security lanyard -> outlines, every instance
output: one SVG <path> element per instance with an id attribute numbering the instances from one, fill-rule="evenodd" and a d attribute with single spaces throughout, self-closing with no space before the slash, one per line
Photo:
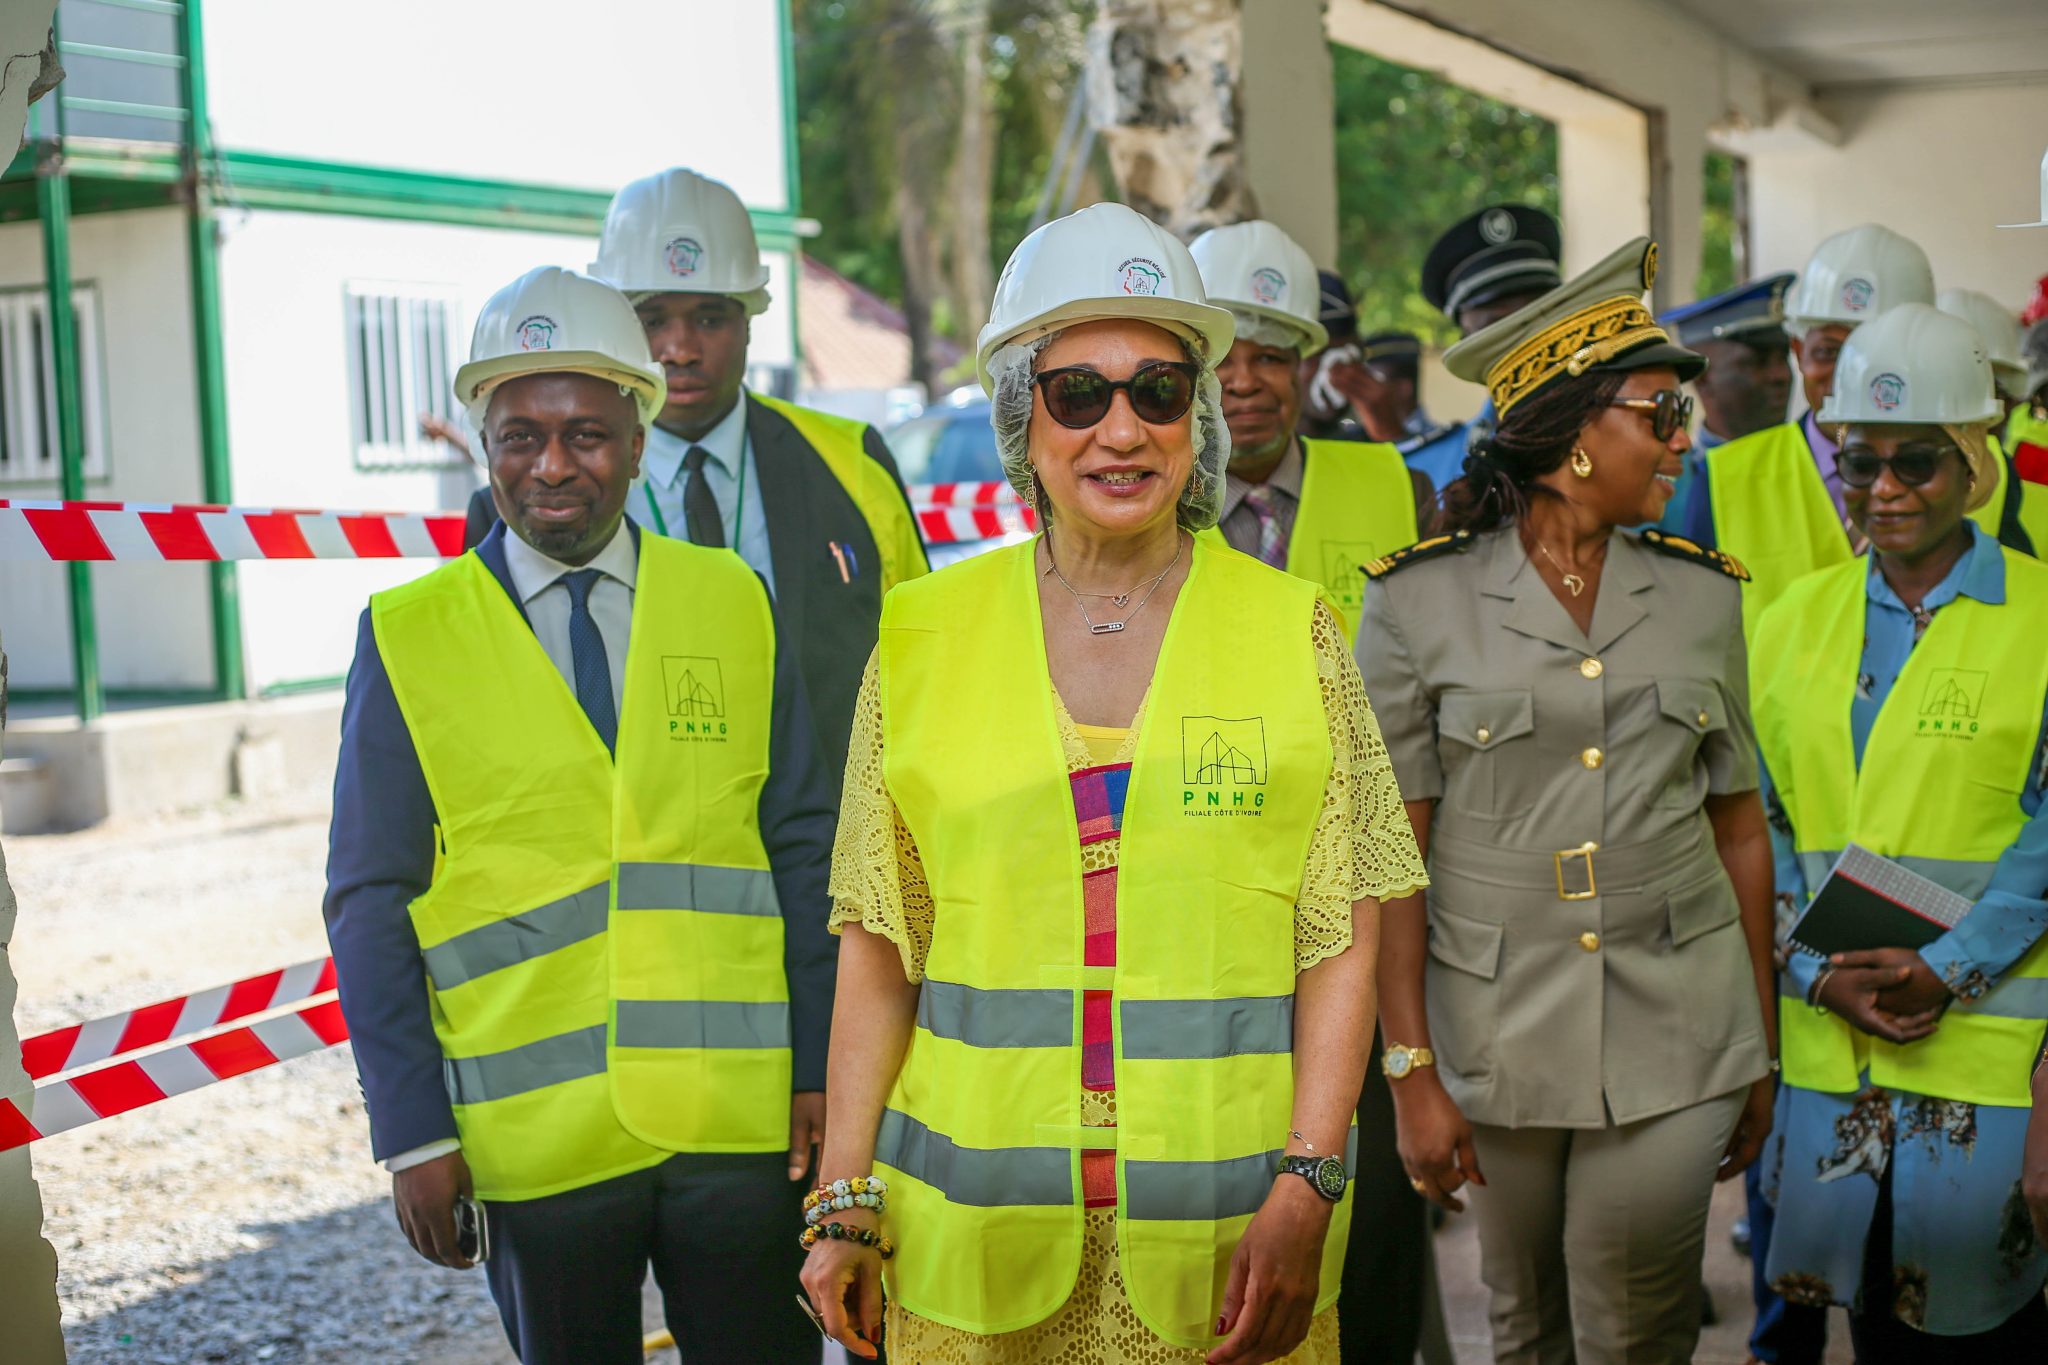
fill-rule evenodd
<path id="1" fill-rule="evenodd" d="M 738 543 L 743 532 L 743 518 L 746 483 L 748 445 L 743 443 L 737 478 L 737 490 L 733 523 L 733 532 L 729 538 L 729 548 L 738 551 Z M 658 534 L 665 536 L 670 535 L 665 518 L 654 495 L 652 480 L 643 482 L 643 492 Z"/>

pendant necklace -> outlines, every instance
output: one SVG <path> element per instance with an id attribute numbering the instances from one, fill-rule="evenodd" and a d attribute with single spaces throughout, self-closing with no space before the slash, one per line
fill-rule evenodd
<path id="1" fill-rule="evenodd" d="M 1073 598 L 1091 635 L 1108 635 L 1122 632 L 1130 621 L 1141 612 L 1178 561 L 1181 551 L 1179 536 L 1176 532 L 1174 554 L 1165 567 L 1148 584 L 1141 584 L 1122 594 L 1094 593 L 1083 594 L 1067 580 L 1054 559 L 1050 539 L 1046 541 L 1049 569 Z M 1124 606 L 1141 587 L 1145 588 L 1144 595 L 1125 618 L 1097 623 L 1089 613 L 1083 596 L 1106 597 L 1118 607 Z"/>
<path id="2" fill-rule="evenodd" d="M 1561 581 L 1572 597 L 1576 598 L 1581 595 L 1586 585 L 1584 578 L 1568 571 L 1564 567 L 1540 540 L 1536 540 L 1535 544 L 1561 575 Z"/>

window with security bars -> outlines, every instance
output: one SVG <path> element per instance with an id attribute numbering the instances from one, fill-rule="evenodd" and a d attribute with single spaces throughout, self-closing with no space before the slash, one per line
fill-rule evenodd
<path id="1" fill-rule="evenodd" d="M 62 473 L 55 371 L 44 294 L 41 290 L 0 291 L 0 484 L 58 483 Z M 87 479 L 103 479 L 108 471 L 103 368 L 100 362 L 96 290 L 88 283 L 73 286 L 73 315 L 79 361 L 79 398 L 84 474 Z"/>
<path id="2" fill-rule="evenodd" d="M 352 441 L 358 468 L 441 467 L 463 463 L 461 454 L 425 430 L 436 424 L 453 425 L 457 419 L 451 390 L 453 367 L 451 339 L 457 307 L 452 291 L 412 285 L 350 284 L 345 302 L 351 396 Z"/>

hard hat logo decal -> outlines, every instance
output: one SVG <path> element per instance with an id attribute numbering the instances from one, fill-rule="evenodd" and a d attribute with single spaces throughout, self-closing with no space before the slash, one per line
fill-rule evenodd
<path id="1" fill-rule="evenodd" d="M 1122 262 L 1118 268 L 1120 287 L 1124 293 L 1136 296 L 1157 296 L 1166 281 L 1165 270 L 1158 262 L 1142 257 L 1133 257 Z"/>
<path id="2" fill-rule="evenodd" d="M 1841 289 L 1841 302 L 1845 310 L 1854 313 L 1861 313 L 1870 310 L 1875 296 L 1875 287 L 1871 280 L 1860 277 L 1851 277 L 1843 282 Z"/>
<path id="3" fill-rule="evenodd" d="M 1904 403 L 1907 388 L 1906 381 L 1899 375 L 1887 372 L 1874 377 L 1870 383 L 1870 394 L 1873 405 L 1880 411 L 1887 412 L 1894 411 Z"/>
<path id="4" fill-rule="evenodd" d="M 697 273 L 702 264 L 704 249 L 696 239 L 686 236 L 679 236 L 668 241 L 664 248 L 665 259 L 669 273 L 680 278 L 687 278 Z"/>
<path id="5" fill-rule="evenodd" d="M 1271 267 L 1262 267 L 1252 273 L 1250 285 L 1253 298 L 1258 303 L 1270 305 L 1276 303 L 1286 288 L 1285 276 L 1278 270 Z"/>
<path id="6" fill-rule="evenodd" d="M 1477 227 L 1481 236 L 1490 245 L 1501 245 L 1516 237 L 1517 228 L 1513 214 L 1506 209 L 1496 208 L 1483 214 Z"/>
<path id="7" fill-rule="evenodd" d="M 516 334 L 520 348 L 524 351 L 544 351 L 552 349 L 552 343 L 558 324 L 553 318 L 539 314 L 526 317 L 517 325 Z"/>

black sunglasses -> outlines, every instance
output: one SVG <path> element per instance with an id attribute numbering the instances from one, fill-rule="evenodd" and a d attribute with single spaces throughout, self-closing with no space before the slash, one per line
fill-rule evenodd
<path id="1" fill-rule="evenodd" d="M 1873 449 L 1859 444 L 1844 447 L 1838 451 L 1835 461 L 1838 474 L 1846 486 L 1861 489 L 1872 487 L 1887 466 L 1900 483 L 1910 487 L 1921 487 L 1933 479 L 1947 455 L 1962 453 L 1956 446 L 1907 445 L 1900 448 L 1889 458 L 1879 456 Z"/>
<path id="2" fill-rule="evenodd" d="M 1157 425 L 1178 421 L 1192 406 L 1198 371 L 1195 365 L 1183 362 L 1152 361 L 1142 366 L 1127 379 L 1112 381 L 1090 367 L 1064 367 L 1044 371 L 1034 376 L 1049 415 L 1062 426 L 1081 430 L 1098 424 L 1107 414 L 1117 391 L 1125 391 L 1135 414 L 1144 422 Z"/>
<path id="3" fill-rule="evenodd" d="M 1675 389 L 1667 389 L 1658 392 L 1653 398 L 1617 398 L 1610 400 L 1609 405 L 1650 413 L 1653 436 L 1660 441 L 1669 441 L 1676 433 L 1689 427 L 1693 411 L 1693 398 Z"/>

